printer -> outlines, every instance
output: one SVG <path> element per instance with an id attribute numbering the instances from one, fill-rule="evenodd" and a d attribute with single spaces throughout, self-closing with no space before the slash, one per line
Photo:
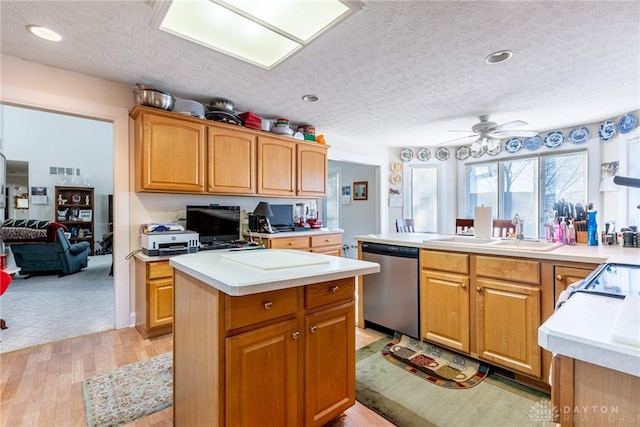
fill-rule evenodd
<path id="1" fill-rule="evenodd" d="M 149 231 L 145 229 L 141 231 L 140 240 L 141 238 L 141 249 L 144 254 L 151 256 L 164 256 L 180 254 L 194 253 L 198 251 L 199 243 L 199 234 L 196 232 L 185 230 Z"/>

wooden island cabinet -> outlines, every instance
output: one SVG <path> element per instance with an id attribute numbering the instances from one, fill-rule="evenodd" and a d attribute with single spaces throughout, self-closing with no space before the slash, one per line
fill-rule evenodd
<path id="1" fill-rule="evenodd" d="M 318 268 L 291 267 L 277 272 L 257 268 L 230 276 L 228 286 L 224 278 L 226 266 L 220 255 L 205 253 L 172 258 L 171 263 L 175 268 L 174 335 L 174 425 L 179 426 L 320 426 L 335 418 L 355 403 L 355 275 L 379 271 L 378 264 L 314 254 L 299 255 L 305 257 L 320 257 L 328 263 Z M 295 251 L 252 251 L 251 256 L 268 256 L 278 252 L 289 257 L 296 257 Z M 250 276 L 253 285 L 259 282 L 258 288 L 245 292 L 242 285 Z M 208 271 L 215 272 L 215 278 L 208 279 Z"/>
<path id="2" fill-rule="evenodd" d="M 249 195 L 279 197 L 326 197 L 326 179 L 328 170 L 327 145 L 297 139 L 223 123 L 195 118 L 171 112 L 138 105 L 131 110 L 130 115 L 134 122 L 135 188 L 137 192 L 152 192 L 202 194 Z"/>

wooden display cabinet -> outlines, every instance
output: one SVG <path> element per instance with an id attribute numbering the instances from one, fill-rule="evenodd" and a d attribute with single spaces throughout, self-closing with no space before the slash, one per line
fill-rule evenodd
<path id="1" fill-rule="evenodd" d="M 94 188 L 89 187 L 55 186 L 55 217 L 54 221 L 63 224 L 68 228 L 69 238 L 70 243 L 74 243 L 86 241 L 90 244 L 90 255 L 94 255 Z"/>

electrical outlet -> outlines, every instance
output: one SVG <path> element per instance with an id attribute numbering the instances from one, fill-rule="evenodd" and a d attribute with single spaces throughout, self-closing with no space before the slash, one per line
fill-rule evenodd
<path id="1" fill-rule="evenodd" d="M 357 246 L 355 245 L 351 245 L 350 248 L 353 249 L 357 249 Z"/>
<path id="2" fill-rule="evenodd" d="M 346 244 L 344 244 L 342 248 L 343 251 L 347 251 L 349 248 L 350 247 Z"/>

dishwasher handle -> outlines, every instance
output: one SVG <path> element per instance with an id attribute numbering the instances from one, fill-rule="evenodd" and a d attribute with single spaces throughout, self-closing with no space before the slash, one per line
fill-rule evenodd
<path id="1" fill-rule="evenodd" d="M 362 243 L 362 252 L 367 253 L 391 256 L 409 258 L 418 258 L 419 252 L 419 248 L 395 245 L 364 242 L 366 243 Z"/>

